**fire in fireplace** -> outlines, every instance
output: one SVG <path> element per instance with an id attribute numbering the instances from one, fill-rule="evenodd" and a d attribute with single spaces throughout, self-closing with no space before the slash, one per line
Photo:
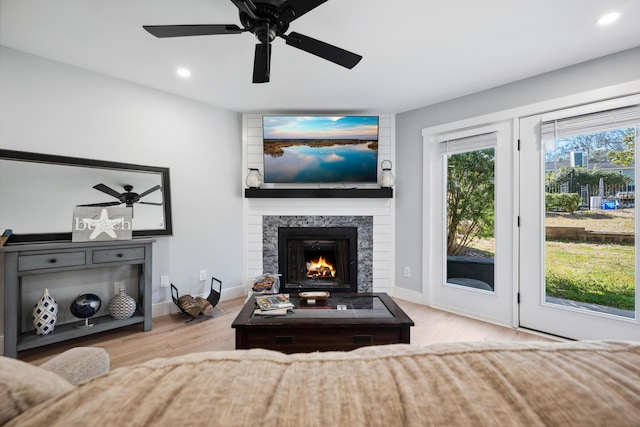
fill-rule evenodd
<path id="1" fill-rule="evenodd" d="M 307 278 L 334 278 L 336 274 L 336 271 L 332 264 L 327 262 L 327 261 L 324 257 L 320 256 L 318 258 L 306 263 L 307 267 Z"/>
<path id="2" fill-rule="evenodd" d="M 278 235 L 279 270 L 282 278 L 280 288 L 282 292 L 296 292 L 314 290 L 357 292 L 357 227 L 279 227 Z"/>

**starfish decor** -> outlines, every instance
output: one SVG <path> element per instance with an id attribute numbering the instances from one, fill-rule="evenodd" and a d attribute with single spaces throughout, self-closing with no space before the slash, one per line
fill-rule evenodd
<path id="1" fill-rule="evenodd" d="M 111 237 L 116 239 L 116 234 L 114 230 L 121 228 L 124 224 L 124 218 L 110 219 L 108 217 L 108 213 L 106 209 L 102 209 L 101 214 L 99 219 L 83 218 L 82 221 L 86 224 L 88 229 L 94 229 L 90 236 L 90 240 L 93 240 L 99 236 L 100 234 L 105 233 Z"/>

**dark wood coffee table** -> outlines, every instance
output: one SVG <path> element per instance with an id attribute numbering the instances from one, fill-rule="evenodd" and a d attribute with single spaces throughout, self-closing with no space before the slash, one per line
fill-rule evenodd
<path id="1" fill-rule="evenodd" d="M 256 306 L 254 297 L 249 298 L 232 324 L 236 331 L 236 349 L 264 348 L 288 353 L 337 350 L 346 351 L 364 346 L 400 343 L 410 343 L 410 327 L 415 324 L 386 293 L 334 293 L 325 301 L 316 301 L 316 305 L 308 305 L 295 294 L 290 294 L 290 298 L 296 307 L 291 314 L 284 316 L 263 316 L 253 314 Z"/>

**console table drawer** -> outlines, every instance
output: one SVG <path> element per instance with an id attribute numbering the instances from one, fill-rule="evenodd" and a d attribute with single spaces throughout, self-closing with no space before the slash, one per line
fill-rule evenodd
<path id="1" fill-rule="evenodd" d="M 121 261 L 139 260 L 144 259 L 145 255 L 144 247 L 138 247 L 134 248 L 127 248 L 103 250 L 93 250 L 93 263 L 107 263 Z"/>
<path id="2" fill-rule="evenodd" d="M 85 265 L 86 261 L 85 254 L 87 253 L 83 251 L 81 252 L 68 252 L 33 255 L 23 255 L 18 257 L 18 271 L 24 271 L 64 267 Z"/>

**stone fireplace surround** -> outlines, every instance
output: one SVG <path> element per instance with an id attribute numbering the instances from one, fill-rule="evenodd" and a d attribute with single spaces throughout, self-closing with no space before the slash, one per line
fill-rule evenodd
<path id="1" fill-rule="evenodd" d="M 373 216 L 271 216 L 265 215 L 262 222 L 263 230 L 263 267 L 265 272 L 278 272 L 278 227 L 357 227 L 358 241 L 357 245 L 358 261 L 358 292 L 373 292 Z"/>

